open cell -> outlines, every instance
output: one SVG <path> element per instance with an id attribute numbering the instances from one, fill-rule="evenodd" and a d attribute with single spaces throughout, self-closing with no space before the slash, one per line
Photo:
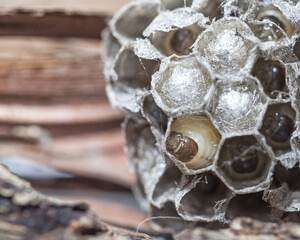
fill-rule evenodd
<path id="1" fill-rule="evenodd" d="M 263 124 L 260 130 L 263 135 L 265 136 L 267 144 L 271 146 L 276 156 L 278 156 L 286 152 L 291 150 L 291 144 L 290 146 L 291 137 L 295 129 L 295 120 L 296 114 L 290 103 L 283 103 L 277 104 L 269 105 L 266 112 L 263 120 Z"/>
<path id="2" fill-rule="evenodd" d="M 244 191 L 248 188 L 250 192 L 253 191 L 258 191 L 262 189 L 258 185 L 264 185 L 266 182 L 270 173 L 272 165 L 271 159 L 264 147 L 258 142 L 254 136 L 244 136 L 234 137 L 226 140 L 223 145 L 220 152 L 219 157 L 217 161 L 217 169 L 230 187 L 234 190 L 239 191 Z"/>
<path id="3" fill-rule="evenodd" d="M 285 81 L 285 68 L 280 62 L 276 61 L 266 61 L 263 59 L 258 59 L 256 63 L 254 65 L 252 71 L 252 75 L 257 77 L 260 81 L 263 87 L 265 93 L 271 97 L 271 98 L 275 98 L 276 97 L 276 93 L 281 92 L 287 92 L 287 87 Z"/>
<path id="4" fill-rule="evenodd" d="M 136 1 L 131 3 L 125 7 L 118 15 L 117 14 L 113 20 L 114 27 L 120 35 L 130 39 L 141 38 L 143 37 L 142 32 L 143 34 L 144 29 L 148 26 L 157 15 L 159 10 L 159 6 L 157 2 L 153 1 Z"/>
<path id="5" fill-rule="evenodd" d="M 172 122 L 170 131 L 166 139 L 165 145 L 167 152 L 177 160 L 186 165 L 187 168 L 196 170 L 204 168 L 212 164 L 215 155 L 217 151 L 219 142 L 221 137 L 218 131 L 207 117 L 203 115 L 192 115 L 190 116 L 183 116 L 176 119 Z"/>
<path id="6" fill-rule="evenodd" d="M 225 212 L 227 198 L 230 196 L 230 192 L 227 188 L 214 174 L 210 173 L 205 173 L 200 176 L 201 178 L 195 187 L 182 198 L 180 202 L 179 208 L 179 212 L 183 215 L 189 216 L 192 219 L 197 220 L 204 219 L 212 221 L 212 220 L 217 219 Z"/>

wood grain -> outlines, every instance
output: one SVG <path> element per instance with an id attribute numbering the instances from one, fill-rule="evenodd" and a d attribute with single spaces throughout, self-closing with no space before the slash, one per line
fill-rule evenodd
<path id="1" fill-rule="evenodd" d="M 18 10 L 37 12 L 63 11 L 67 14 L 73 13 L 89 15 L 87 14 L 98 14 L 102 13 L 111 15 L 113 14 L 124 5 L 131 0 L 42 0 L 44 1 L 36 0 L 16 0 L 12 1 L 8 0 L 1 0 L 0 14 L 4 14 L 17 11 Z"/>
<path id="2" fill-rule="evenodd" d="M 59 170 L 84 176 L 90 176 L 114 182 L 128 187 L 133 183 L 135 178 L 133 174 L 129 172 L 125 155 L 123 151 L 124 139 L 120 131 L 120 124 L 123 118 L 123 112 L 110 108 L 105 92 L 105 82 L 102 71 L 103 66 L 100 56 L 100 42 L 95 40 L 32 38 L 6 37 L 0 39 L 0 128 L 0 152 L 3 156 L 22 155 L 40 163 L 46 164 Z"/>
<path id="3" fill-rule="evenodd" d="M 110 16 L 123 5 L 129 1 L 127 0 L 115 0 L 111 1 L 107 0 L 102 0 L 98 1 L 94 0 L 72 0 L 55 0 L 51 1 L 47 0 L 43 1 L 34 0 L 24 1 L 20 0 L 14 1 L 6 0 L 2 0 L 0 10 L 0 36 L 32 36 L 65 37 L 91 38 L 100 39 L 101 35 L 100 34 L 106 25 L 106 19 Z"/>

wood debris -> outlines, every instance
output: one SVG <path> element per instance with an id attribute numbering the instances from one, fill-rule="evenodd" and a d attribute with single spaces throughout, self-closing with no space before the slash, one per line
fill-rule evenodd
<path id="1" fill-rule="evenodd" d="M 135 240 L 152 239 L 144 234 L 136 234 L 117 229 L 110 228 L 102 222 L 100 218 L 90 211 L 87 205 L 83 203 L 68 204 L 64 202 L 44 196 L 33 189 L 29 183 L 12 174 L 4 167 L 0 164 L 0 233 L 1 239 L 20 239 L 28 240 L 43 239 L 48 240 L 57 239 L 80 240 L 86 240 L 90 239 L 97 240 Z"/>

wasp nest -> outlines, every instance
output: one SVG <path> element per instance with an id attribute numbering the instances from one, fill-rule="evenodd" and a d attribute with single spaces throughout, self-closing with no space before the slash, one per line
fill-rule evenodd
<path id="1" fill-rule="evenodd" d="M 125 110 L 127 114 L 123 127 L 126 135 L 128 158 L 138 177 L 137 191 L 141 202 L 153 216 L 179 216 L 177 218 L 155 220 L 156 226 L 160 226 L 165 230 L 177 230 L 190 222 L 228 221 L 237 216 L 244 215 L 271 220 L 297 214 L 300 209 L 300 174 L 299 170 L 300 154 L 300 4 L 297 0 L 267 0 L 263 1 L 243 0 L 155 0 L 138 0 L 127 4 L 113 17 L 105 34 L 106 44 L 106 57 L 105 73 L 107 81 L 107 93 L 112 104 Z"/>

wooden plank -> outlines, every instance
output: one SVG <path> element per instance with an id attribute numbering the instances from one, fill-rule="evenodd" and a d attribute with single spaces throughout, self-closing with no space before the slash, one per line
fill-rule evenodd
<path id="1" fill-rule="evenodd" d="M 128 2 L 128 0 L 113 0 L 115 1 L 103 0 L 99 1 L 93 0 L 83 1 L 85 0 L 77 0 L 73 1 L 69 0 L 55 0 L 51 1 L 47 0 L 43 1 L 31 0 L 25 2 L 20 0 L 16 1 L 2 0 L 0 10 L 0 36 L 31 36 L 66 37 L 93 38 L 100 39 L 100 34 L 106 25 L 106 18 L 111 15 L 124 4 Z"/>
<path id="2" fill-rule="evenodd" d="M 132 0 L 42 0 L 44 1 L 36 0 L 13 0 L 15 1 L 7 0 L 1 0 L 0 14 L 4 14 L 18 10 L 37 12 L 54 11 L 63 11 L 68 14 L 72 13 L 83 14 L 97 14 L 101 13 L 108 14 L 112 14 L 116 12 L 120 8 L 127 3 Z"/>
<path id="3" fill-rule="evenodd" d="M 123 113 L 117 111 L 113 111 L 108 103 L 88 104 L 66 105 L 53 106 L 49 105 L 43 106 L 33 105 L 29 105 L 25 106 L 20 104 L 0 104 L 0 121 L 18 124 L 69 124 L 84 123 L 89 122 L 91 123 L 96 122 L 98 123 L 108 121 L 115 121 L 120 122 L 123 117 Z"/>
<path id="4" fill-rule="evenodd" d="M 20 155 L 42 164 L 49 166 L 61 171 L 73 174 L 101 179 L 121 185 L 129 188 L 135 181 L 135 175 L 129 171 L 126 157 L 123 151 L 124 142 L 124 138 L 121 133 L 120 129 L 111 129 L 113 130 L 93 133 L 87 133 L 70 135 L 66 135 L 51 139 L 50 142 L 42 145 L 34 144 L 30 144 L 22 142 L 4 140 L 0 141 L 0 156 L 13 156 Z"/>
<path id="5" fill-rule="evenodd" d="M 0 122 L 5 122 L 29 124 L 59 124 L 91 122 L 98 122 L 116 119 L 122 119 L 123 115 L 120 111 L 112 110 L 108 103 L 105 92 L 105 80 L 102 72 L 103 64 L 100 60 L 100 45 L 99 41 L 89 40 L 53 40 L 42 38 L 9 38 L 0 38 L 0 76 L 1 80 L 0 91 L 0 98 L 1 102 L 0 111 Z"/>
<path id="6" fill-rule="evenodd" d="M 5 156 L 21 155 L 39 163 L 45 164 L 59 170 L 82 176 L 90 176 L 119 184 L 128 187 L 134 182 L 135 176 L 129 172 L 125 155 L 123 151 L 124 139 L 120 131 L 120 125 L 124 115 L 121 111 L 111 109 L 105 94 L 105 82 L 102 71 L 103 65 L 100 59 L 100 44 L 98 40 L 88 40 L 31 38 L 7 37 L 0 39 L 0 76 L 1 80 L 0 91 L 0 155 Z"/>
<path id="7" fill-rule="evenodd" d="M 68 37 L 89 38 L 100 39 L 101 37 L 100 33 L 104 29 L 106 25 L 105 20 L 107 16 L 105 15 L 89 16 L 73 14 L 66 16 L 64 12 L 57 12 L 45 13 L 36 15 L 31 12 L 17 12 L 13 15 L 9 14 L 0 16 L 0 36 L 38 36 L 57 37 L 61 37 L 65 38 Z"/>
<path id="8" fill-rule="evenodd" d="M 63 97 L 66 99 L 78 97 L 93 99 L 97 102 L 105 97 L 105 82 L 102 71 L 103 65 L 100 59 L 100 54 L 101 46 L 99 40 L 80 40 L 71 39 L 59 40 L 44 38 L 6 37 L 0 37 L 0 75 L 2 83 L 0 87 L 0 92 L 1 96 L 24 96 L 28 98 L 33 97 L 42 97 L 46 98 Z M 51 103 L 55 100 L 51 98 Z"/>

